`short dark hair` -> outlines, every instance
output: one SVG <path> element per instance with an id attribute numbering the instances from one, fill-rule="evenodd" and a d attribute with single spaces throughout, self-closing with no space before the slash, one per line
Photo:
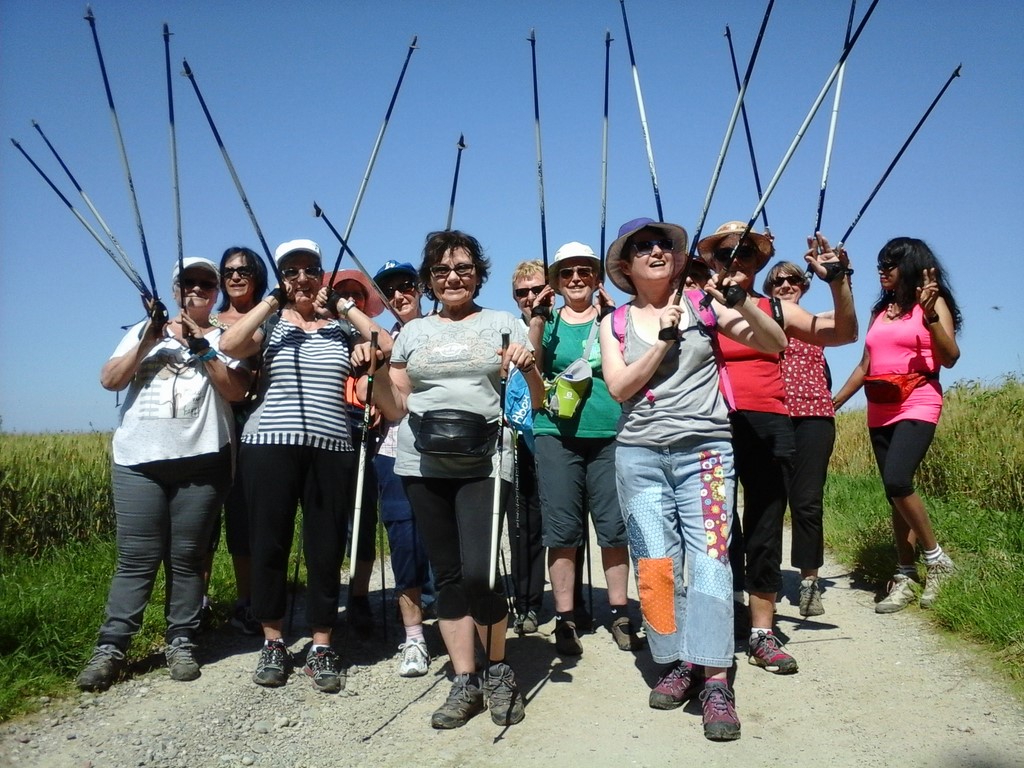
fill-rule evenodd
<path id="1" fill-rule="evenodd" d="M 220 284 L 222 295 L 222 302 L 217 312 L 224 312 L 230 308 L 230 301 L 223 276 L 223 271 L 227 262 L 237 255 L 243 256 L 248 267 L 253 271 L 254 290 L 253 299 L 254 303 L 260 302 L 268 289 L 268 275 L 266 267 L 262 259 L 251 249 L 241 246 L 234 246 L 225 250 L 220 260 L 219 269 L 221 273 Z"/>
<path id="2" fill-rule="evenodd" d="M 490 261 L 484 256 L 482 247 L 476 238 L 459 230 L 434 231 L 427 235 L 423 252 L 422 262 L 419 268 L 419 278 L 429 299 L 437 300 L 432 288 L 430 268 L 438 264 L 445 255 L 457 249 L 462 249 L 469 253 L 476 270 L 477 283 L 473 298 L 477 297 L 489 274 Z"/>

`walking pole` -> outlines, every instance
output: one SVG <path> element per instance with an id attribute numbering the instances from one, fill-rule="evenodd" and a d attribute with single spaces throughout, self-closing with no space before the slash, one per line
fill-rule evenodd
<path id="1" fill-rule="evenodd" d="M 724 269 L 728 270 L 737 251 L 751 230 L 753 225 L 774 189 L 817 111 L 836 78 L 840 68 L 847 59 L 879 0 L 872 0 L 871 4 L 820 91 L 787 151 L 783 157 L 773 177 L 766 188 L 732 251 L 723 264 Z M 739 290 L 727 292 L 727 305 L 732 306 L 742 298 L 742 289 L 732 286 Z M 711 306 L 712 297 L 708 293 L 700 302 L 701 309 Z"/>
<path id="2" fill-rule="evenodd" d="M 628 22 L 625 6 L 625 0 L 620 0 L 620 4 L 625 32 L 634 85 L 636 94 L 641 126 L 647 154 L 658 219 L 659 222 L 664 220 L 654 157 L 639 78 Z"/>
<path id="3" fill-rule="evenodd" d="M 195 79 L 194 74 L 187 61 L 183 59 L 183 75 L 189 79 L 195 93 L 212 132 L 230 175 L 263 249 L 266 259 L 277 282 L 281 284 L 282 280 L 278 267 L 267 242 L 259 225 L 247 196 L 203 96 Z"/>
<path id="4" fill-rule="evenodd" d="M 339 270 L 341 261 L 352 232 L 356 218 L 378 154 L 404 79 L 411 56 L 416 49 L 417 37 L 415 34 L 409 45 L 405 60 L 397 82 L 369 158 L 368 164 L 358 190 L 357 194 L 343 237 L 341 238 L 342 244 L 334 265 L 333 271 L 335 274 Z"/>
<path id="5" fill-rule="evenodd" d="M 837 249 L 844 246 L 853 230 L 884 183 L 926 120 L 955 78 L 959 77 L 962 66 L 960 63 L 955 69 L 925 112 L 886 169 L 876 185 L 837 245 Z"/>
<path id="6" fill-rule="evenodd" d="M 466 146 L 464 139 L 464 135 L 460 133 L 460 137 L 457 144 L 457 155 L 454 173 L 451 193 L 448 213 L 445 230 L 450 231 L 452 226 L 461 160 L 462 153 Z"/>
<path id="7" fill-rule="evenodd" d="M 507 373 L 502 372 L 500 376 L 498 428 L 496 452 L 497 459 L 494 480 L 492 503 L 488 580 L 489 590 L 492 593 L 495 587 L 498 564 L 498 556 L 501 527 L 500 508 L 500 501 L 501 469 L 503 454 L 504 420 L 505 416 L 504 409 Z M 487 626 L 486 637 L 486 664 L 490 665 L 490 656 L 492 643 L 493 623 L 489 622 Z M 510 341 L 510 332 L 502 332 L 502 342 L 500 366 L 504 365 L 505 357 Z"/>
<path id="8" fill-rule="evenodd" d="M 532 27 L 528 39 L 531 46 L 533 97 L 535 121 L 535 139 L 537 162 L 538 187 L 543 267 L 546 275 L 548 268 L 548 256 L 546 224 L 543 166 L 539 103 L 539 98 L 536 53 L 536 40 L 535 31 Z"/>
<path id="9" fill-rule="evenodd" d="M 738 117 L 743 106 L 745 95 L 757 56 L 761 45 L 767 24 L 774 4 L 774 0 L 769 0 L 757 36 L 745 73 L 736 98 L 719 154 L 706 195 L 700 215 L 691 243 L 689 256 L 692 258 L 696 253 L 696 245 L 700 238 L 703 228 L 731 140 Z"/>
<path id="10" fill-rule="evenodd" d="M 367 377 L 367 386 L 362 423 L 362 437 L 359 449 L 353 517 L 349 575 L 350 581 L 355 578 L 358 544 L 362 511 L 362 498 L 365 482 L 367 456 L 369 451 L 369 431 L 371 416 L 373 383 L 377 365 L 378 331 L 372 331 L 370 341 L 370 351 L 371 355 Z"/>
<path id="11" fill-rule="evenodd" d="M 187 308 L 185 302 L 182 223 L 180 201 L 178 164 L 172 78 L 171 73 L 170 50 L 170 34 L 168 24 L 164 23 L 163 30 L 169 123 L 169 134 L 172 180 L 172 191 L 176 228 L 176 234 L 179 292 L 182 302 L 182 313 L 187 315 Z"/>
<path id="12" fill-rule="evenodd" d="M 610 45 L 613 39 L 610 34 L 610 30 L 606 30 L 605 41 L 605 55 L 604 78 L 602 148 L 602 171 L 600 225 L 600 247 L 599 254 L 601 275 L 604 273 L 606 236 L 606 225 L 608 166 L 609 102 Z"/>
<path id="13" fill-rule="evenodd" d="M 762 189 L 748 118 L 745 101 L 740 109 L 743 121 L 749 154 L 751 162 L 756 189 L 759 199 L 762 194 Z M 726 24 L 725 34 L 728 44 L 734 77 L 737 89 L 741 89 L 741 83 L 731 37 L 730 27 Z M 770 231 L 766 209 L 763 206 L 761 214 L 766 233 Z"/>
<path id="14" fill-rule="evenodd" d="M 146 284 L 132 265 L 126 253 L 118 246 L 119 253 L 115 253 L 111 247 L 59 189 L 16 139 L 9 139 L 13 145 L 31 165 L 41 177 L 57 195 L 62 202 L 110 257 L 115 264 L 125 275 L 146 301 L 157 301 Z M 90 201 L 89 206 L 106 230 L 105 224 L 93 208 Z M 107 235 L 114 239 L 107 229 Z"/>
<path id="15" fill-rule="evenodd" d="M 149 278 L 153 298 L 159 300 L 158 291 L 144 230 L 139 206 L 125 146 L 105 66 L 94 17 L 91 7 L 87 5 L 85 19 L 90 25 L 111 117 L 114 127 L 126 180 L 141 244 L 143 255 Z"/>

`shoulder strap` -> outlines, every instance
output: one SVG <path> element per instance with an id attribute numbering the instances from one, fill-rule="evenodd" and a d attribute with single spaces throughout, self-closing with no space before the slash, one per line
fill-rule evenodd
<path id="1" fill-rule="evenodd" d="M 614 337 L 618 340 L 619 344 L 620 352 L 624 352 L 627 314 L 629 303 L 616 307 L 612 314 L 612 330 Z"/>
<path id="2" fill-rule="evenodd" d="M 768 300 L 773 318 L 784 331 L 785 329 L 785 321 L 781 304 L 781 300 L 775 297 L 770 297 Z"/>

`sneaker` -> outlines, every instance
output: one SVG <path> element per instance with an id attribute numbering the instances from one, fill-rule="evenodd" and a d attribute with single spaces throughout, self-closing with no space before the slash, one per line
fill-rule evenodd
<path id="1" fill-rule="evenodd" d="M 521 722 L 525 716 L 525 710 L 523 698 L 518 689 L 513 669 L 507 664 L 502 662 L 488 666 L 484 682 L 484 690 L 492 720 L 495 724 L 505 726 Z"/>
<path id="2" fill-rule="evenodd" d="M 799 592 L 799 611 L 800 615 L 806 617 L 822 615 L 824 610 L 821 600 L 821 591 L 817 578 L 806 578 L 801 581 Z"/>
<path id="3" fill-rule="evenodd" d="M 875 605 L 875 613 L 886 614 L 898 612 L 914 602 L 916 595 L 911 578 L 903 573 L 896 573 L 889 583 L 887 596 Z"/>
<path id="4" fill-rule="evenodd" d="M 444 704 L 434 712 L 431 718 L 431 726 L 436 729 L 453 729 L 465 725 L 469 719 L 484 710 L 484 698 L 477 675 L 463 674 L 454 676 L 451 690 Z"/>
<path id="5" fill-rule="evenodd" d="M 303 669 L 304 673 L 312 679 L 312 685 L 316 690 L 326 693 L 337 693 L 345 688 L 346 676 L 337 653 L 331 647 L 322 647 L 317 649 L 311 648 L 307 656 L 305 665 Z"/>
<path id="6" fill-rule="evenodd" d="M 705 738 L 714 741 L 727 741 L 739 739 L 741 734 L 741 728 L 734 704 L 734 695 L 726 683 L 714 681 L 706 683 L 700 697 L 702 704 L 702 718 Z"/>
<path id="7" fill-rule="evenodd" d="M 555 636 L 556 652 L 563 655 L 578 656 L 583 654 L 583 646 L 578 636 L 574 622 L 564 620 L 556 621 Z"/>
<path id="8" fill-rule="evenodd" d="M 778 674 L 790 674 L 798 671 L 798 665 L 795 659 L 784 650 L 782 645 L 774 634 L 759 631 L 756 639 L 751 640 L 748 649 L 748 663 L 753 665 L 762 667 L 768 671 Z"/>
<path id="9" fill-rule="evenodd" d="M 176 638 L 165 647 L 165 654 L 168 670 L 172 679 L 178 681 L 191 681 L 199 678 L 201 674 L 199 665 L 194 657 L 193 652 L 196 647 L 187 637 L 181 636 Z"/>
<path id="10" fill-rule="evenodd" d="M 373 632 L 374 626 L 374 620 L 368 596 L 353 596 L 349 598 L 346 608 L 346 620 L 351 627 L 361 634 L 369 634 Z"/>
<path id="11" fill-rule="evenodd" d="M 424 676 L 427 672 L 430 659 L 425 642 L 421 640 L 410 640 L 398 646 L 402 653 L 402 657 L 399 667 L 399 676 L 404 677 L 415 677 Z"/>
<path id="12" fill-rule="evenodd" d="M 290 665 L 290 653 L 282 640 L 271 640 L 264 643 L 253 678 L 255 684 L 271 687 L 282 686 L 286 683 Z"/>
<path id="13" fill-rule="evenodd" d="M 652 690 L 649 697 L 649 707 L 661 710 L 668 710 L 677 708 L 696 693 L 702 680 L 702 673 L 693 665 L 687 662 L 679 661 L 667 668 L 662 675 L 658 683 Z"/>
<path id="14" fill-rule="evenodd" d="M 643 644 L 640 638 L 637 636 L 629 618 L 625 616 L 621 616 L 612 622 L 610 629 L 613 639 L 620 650 L 627 651 L 635 651 L 641 649 Z"/>
<path id="15" fill-rule="evenodd" d="M 920 608 L 930 608 L 934 604 L 942 584 L 955 572 L 955 566 L 953 562 L 944 552 L 937 562 L 927 566 L 927 573 L 925 585 L 919 601 Z"/>
<path id="16" fill-rule="evenodd" d="M 538 617 L 535 611 L 530 610 L 525 613 L 517 615 L 514 621 L 513 628 L 517 635 L 533 634 L 537 632 L 539 627 Z"/>
<path id="17" fill-rule="evenodd" d="M 230 625 L 245 635 L 253 636 L 262 634 L 262 624 L 254 616 L 252 612 L 251 605 L 247 603 L 237 603 L 233 609 L 232 615 L 229 621 Z"/>
<path id="18" fill-rule="evenodd" d="M 583 604 L 582 599 L 577 602 L 578 607 L 574 609 L 574 620 L 576 632 L 590 632 L 593 628 L 593 617 Z"/>
<path id="19" fill-rule="evenodd" d="M 113 644 L 102 644 L 95 647 L 91 658 L 75 680 L 78 688 L 84 691 L 104 691 L 108 689 L 125 665 L 125 654 Z"/>

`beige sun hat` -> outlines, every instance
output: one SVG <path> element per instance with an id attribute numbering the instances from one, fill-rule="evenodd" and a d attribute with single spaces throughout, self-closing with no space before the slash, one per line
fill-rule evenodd
<path id="1" fill-rule="evenodd" d="M 747 228 L 747 223 L 740 221 L 730 221 L 720 226 L 713 234 L 698 241 L 697 246 L 697 251 L 703 259 L 709 263 L 713 260 L 715 251 L 721 248 L 735 246 L 739 237 Z M 774 254 L 774 245 L 770 236 L 750 230 L 744 239 L 754 246 L 758 254 L 756 268 L 757 272 L 764 267 Z"/>
<path id="2" fill-rule="evenodd" d="M 563 245 L 557 250 L 551 263 L 548 268 L 548 283 L 557 290 L 559 270 L 564 267 L 567 260 L 577 258 L 584 258 L 591 261 L 595 272 L 598 276 L 599 283 L 602 278 L 600 260 L 591 247 L 581 242 L 572 241 Z"/>

